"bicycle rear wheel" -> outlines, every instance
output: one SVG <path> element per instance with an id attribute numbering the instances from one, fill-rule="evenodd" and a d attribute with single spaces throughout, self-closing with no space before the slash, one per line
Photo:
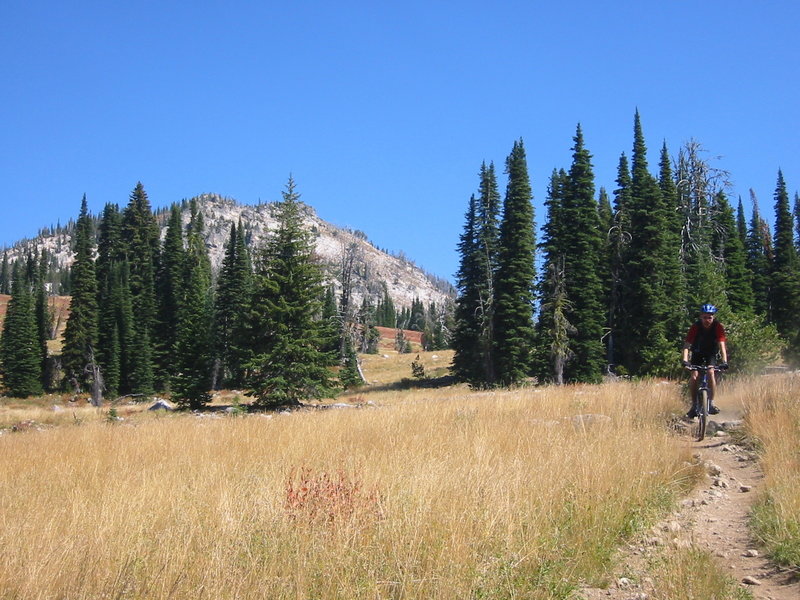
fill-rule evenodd
<path id="1" fill-rule="evenodd" d="M 705 437 L 708 418 L 708 390 L 703 389 L 698 391 L 697 413 L 698 415 L 697 441 L 702 441 Z"/>

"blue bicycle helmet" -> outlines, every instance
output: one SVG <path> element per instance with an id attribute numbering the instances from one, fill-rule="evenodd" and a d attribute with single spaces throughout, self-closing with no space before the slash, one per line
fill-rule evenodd
<path id="1" fill-rule="evenodd" d="M 700 307 L 700 313 L 716 314 L 717 310 L 718 310 L 716 306 L 712 304 L 708 303 L 704 304 Z"/>

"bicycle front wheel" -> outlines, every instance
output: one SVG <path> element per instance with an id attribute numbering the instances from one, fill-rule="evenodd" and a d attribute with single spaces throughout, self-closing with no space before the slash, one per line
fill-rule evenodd
<path id="1" fill-rule="evenodd" d="M 702 441 L 705 437 L 708 418 L 708 390 L 703 389 L 698 392 L 697 412 L 698 416 L 697 441 Z"/>

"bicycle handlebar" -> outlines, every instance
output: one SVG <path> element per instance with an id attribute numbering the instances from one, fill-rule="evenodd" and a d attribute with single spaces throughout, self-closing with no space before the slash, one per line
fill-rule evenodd
<path id="1" fill-rule="evenodd" d="M 710 370 L 718 371 L 722 371 L 727 369 L 729 365 L 725 364 L 726 365 L 690 365 L 686 368 L 693 371 L 712 371 Z"/>

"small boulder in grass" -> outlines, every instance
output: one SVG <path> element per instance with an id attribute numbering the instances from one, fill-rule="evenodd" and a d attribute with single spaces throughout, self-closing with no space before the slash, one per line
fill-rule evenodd
<path id="1" fill-rule="evenodd" d="M 151 405 L 148 409 L 150 411 L 164 410 L 169 411 L 173 411 L 175 410 L 171 403 L 163 399 L 159 399 Z"/>

